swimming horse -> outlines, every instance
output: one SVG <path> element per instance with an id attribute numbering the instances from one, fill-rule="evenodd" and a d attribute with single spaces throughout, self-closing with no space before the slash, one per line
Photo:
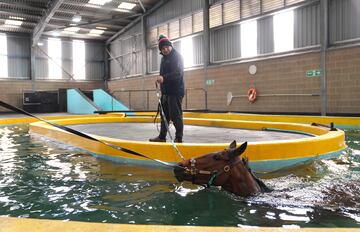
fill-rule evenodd
<path id="1" fill-rule="evenodd" d="M 246 197 L 254 195 L 261 192 L 267 192 L 271 190 L 258 178 L 253 173 L 248 164 L 248 158 L 241 158 L 241 154 L 246 150 L 247 142 L 245 142 L 237 148 L 236 141 L 233 141 L 228 148 L 222 151 L 208 154 L 195 158 L 193 158 L 180 162 L 174 169 L 175 176 L 179 182 L 186 181 L 191 181 L 193 184 L 204 185 L 208 187 L 213 186 L 220 186 L 224 189 L 239 196 Z"/>

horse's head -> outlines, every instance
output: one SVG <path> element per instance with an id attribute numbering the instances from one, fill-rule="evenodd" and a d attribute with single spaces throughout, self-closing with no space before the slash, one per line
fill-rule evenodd
<path id="1" fill-rule="evenodd" d="M 190 181 L 194 184 L 210 186 L 213 185 L 222 187 L 228 191 L 241 196 L 247 196 L 255 194 L 261 191 L 265 190 L 266 186 L 259 179 L 255 177 L 248 165 L 248 159 L 239 157 L 246 150 L 247 142 L 238 147 L 236 145 L 236 141 L 233 141 L 228 148 L 222 151 L 208 154 L 199 157 L 186 160 L 178 163 L 174 170 L 175 175 L 178 181 Z"/>

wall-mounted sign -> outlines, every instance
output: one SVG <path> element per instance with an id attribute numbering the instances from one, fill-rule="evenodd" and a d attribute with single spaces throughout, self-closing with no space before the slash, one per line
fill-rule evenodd
<path id="1" fill-rule="evenodd" d="M 256 74 L 257 70 L 257 69 L 256 65 L 250 65 L 248 70 L 249 72 L 249 74 L 254 75 Z"/>
<path id="2" fill-rule="evenodd" d="M 315 70 L 307 70 L 306 73 L 306 77 L 318 77 L 322 76 L 322 74 L 321 70 L 313 69 Z"/>
<path id="3" fill-rule="evenodd" d="M 206 85 L 208 85 L 209 86 L 214 85 L 215 80 L 206 80 Z"/>

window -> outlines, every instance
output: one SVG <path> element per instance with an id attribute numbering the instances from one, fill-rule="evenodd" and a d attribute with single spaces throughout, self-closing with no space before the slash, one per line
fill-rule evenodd
<path id="1" fill-rule="evenodd" d="M 48 41 L 48 52 L 49 60 L 48 58 L 49 78 L 52 79 L 61 79 L 62 77 L 62 68 L 61 70 L 62 64 L 62 47 L 61 40 L 56 38 L 50 38 Z"/>
<path id="2" fill-rule="evenodd" d="M 294 12 L 292 11 L 285 11 L 287 12 L 280 13 L 276 15 L 274 15 L 274 21 L 273 19 L 274 27 L 274 51 L 277 52 L 282 52 L 292 50 L 294 49 Z"/>
<path id="3" fill-rule="evenodd" d="M 8 67 L 7 50 L 7 38 L 6 34 L 0 34 L 0 60 L 1 66 L 0 73 L 0 77 L 8 77 Z"/>
<path id="4" fill-rule="evenodd" d="M 185 68 L 190 67 L 193 65 L 193 46 L 192 37 L 184 37 L 186 38 L 181 39 L 181 53 L 183 57 L 184 61 L 184 66 Z"/>
<path id="5" fill-rule="evenodd" d="M 81 40 L 74 40 L 72 44 L 73 60 L 73 78 L 77 80 L 84 80 L 85 78 L 85 70 L 86 66 L 85 61 L 85 42 Z"/>
<path id="6" fill-rule="evenodd" d="M 257 22 L 258 21 L 255 20 L 247 22 L 241 24 L 241 33 L 240 31 L 241 39 L 241 57 L 252 57 L 257 55 Z"/>

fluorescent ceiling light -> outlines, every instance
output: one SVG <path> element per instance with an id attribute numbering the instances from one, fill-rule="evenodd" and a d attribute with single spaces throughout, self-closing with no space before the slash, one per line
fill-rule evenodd
<path id="1" fill-rule="evenodd" d="M 100 35 L 104 33 L 106 31 L 103 30 L 94 29 L 90 30 L 89 34 L 93 34 Z"/>
<path id="2" fill-rule="evenodd" d="M 9 16 L 9 19 L 21 20 L 25 20 L 25 18 L 14 16 Z"/>
<path id="3" fill-rule="evenodd" d="M 122 2 L 118 7 L 119 8 L 130 10 L 134 8 L 136 5 L 135 3 Z"/>
<path id="4" fill-rule="evenodd" d="M 87 3 L 91 4 L 96 5 L 103 5 L 111 1 L 112 0 L 91 0 Z"/>
<path id="5" fill-rule="evenodd" d="M 5 23 L 6 25 L 19 26 L 23 23 L 23 21 L 15 20 L 14 20 L 9 19 L 5 20 Z"/>
<path id="6" fill-rule="evenodd" d="M 67 27 L 69 28 L 65 28 L 64 31 L 65 32 L 75 33 L 79 31 L 81 29 L 78 27 Z"/>
<path id="7" fill-rule="evenodd" d="M 99 34 L 95 34 L 89 33 L 86 35 L 98 37 L 101 35 Z"/>
<path id="8" fill-rule="evenodd" d="M 80 22 L 82 18 L 81 15 L 77 14 L 73 16 L 72 21 L 75 22 Z"/>
<path id="9" fill-rule="evenodd" d="M 52 35 L 57 37 L 58 36 L 60 35 L 60 31 L 56 30 L 51 33 Z"/>
<path id="10" fill-rule="evenodd" d="M 105 27 L 96 27 L 96 29 L 104 30 L 108 29 Z"/>
<path id="11" fill-rule="evenodd" d="M 43 46 L 45 44 L 42 42 L 38 42 L 37 45 L 39 46 Z"/>

